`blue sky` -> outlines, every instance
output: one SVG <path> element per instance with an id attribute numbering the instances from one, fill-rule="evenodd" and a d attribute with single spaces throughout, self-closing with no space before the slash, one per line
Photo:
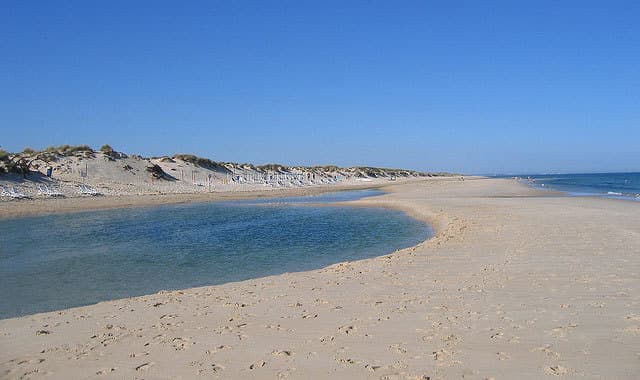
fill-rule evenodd
<path id="1" fill-rule="evenodd" d="M 218 160 L 260 163 L 366 165 L 470 173 L 640 171 L 640 2 L 636 1 L 503 1 L 296 1 L 224 1 L 180 2 L 106 1 L 48 2 L 3 1 L 0 5 L 0 146 L 10 151 L 64 144 L 111 145 L 119 151 L 156 155 L 188 152 Z"/>

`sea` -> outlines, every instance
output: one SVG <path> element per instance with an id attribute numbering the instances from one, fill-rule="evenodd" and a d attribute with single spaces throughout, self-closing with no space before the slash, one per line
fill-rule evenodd
<path id="1" fill-rule="evenodd" d="M 334 203 L 383 194 L 378 189 L 330 193 L 316 196 L 168 205 L 27 217 L 0 220 L 0 319 L 91 304 L 102 301 L 154 293 L 158 291 L 226 283 L 288 272 L 316 269 L 338 262 L 375 257 L 417 244 L 431 237 L 433 232 L 430 226 L 399 211 L 380 208 L 348 207 Z"/>
<path id="2" fill-rule="evenodd" d="M 640 201 L 640 173 L 599 173 L 577 174 L 545 174 L 506 176 L 500 177 L 518 177 L 522 182 L 539 189 L 546 189 L 564 192 L 568 195 L 573 196 L 592 196 L 631 200 Z"/>

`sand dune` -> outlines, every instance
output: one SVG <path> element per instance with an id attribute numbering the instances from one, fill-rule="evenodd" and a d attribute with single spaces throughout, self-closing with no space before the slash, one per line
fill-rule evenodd
<path id="1" fill-rule="evenodd" d="M 0 203 L 18 198 L 43 199 L 52 197 L 48 191 L 42 191 L 43 186 L 62 197 L 81 197 L 89 195 L 80 187 L 89 186 L 93 195 L 122 196 L 177 194 L 193 194 L 243 192 L 260 192 L 336 186 L 358 186 L 387 183 L 391 180 L 403 181 L 429 177 L 450 175 L 446 173 L 424 173 L 411 170 L 364 167 L 341 168 L 336 166 L 287 166 L 276 164 L 259 165 L 218 162 L 188 154 L 150 158 L 113 151 L 95 151 L 88 146 L 51 148 L 42 151 L 5 154 L 0 153 Z M 21 197 L 13 196 L 9 190 L 15 190 Z"/>
<path id="2" fill-rule="evenodd" d="M 469 181 L 430 180 L 388 187 L 389 195 L 352 202 L 361 205 L 399 208 L 432 223 L 438 233 L 433 239 L 411 248 L 378 258 L 337 264 L 315 271 L 287 274 L 216 286 L 189 289 L 101 303 L 96 305 L 0 321 L 0 378 L 143 378 L 148 379 L 189 378 L 314 378 L 435 379 L 442 378 L 501 379 L 544 378 L 637 379 L 640 373 L 640 203 L 605 199 L 560 197 L 541 194 L 512 181 L 481 179 Z"/>

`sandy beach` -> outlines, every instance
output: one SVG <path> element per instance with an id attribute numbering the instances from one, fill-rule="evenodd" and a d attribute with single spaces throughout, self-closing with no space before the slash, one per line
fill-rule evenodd
<path id="1" fill-rule="evenodd" d="M 353 205 L 397 208 L 432 224 L 437 236 L 417 246 L 372 259 L 337 264 L 320 270 L 287 274 L 215 286 L 172 291 L 0 321 L 0 378 L 104 379 L 281 378 L 306 379 L 366 378 L 381 379 L 537 379 L 542 378 L 637 379 L 640 373 L 640 202 L 581 197 L 565 197 L 535 190 L 507 179 L 432 179 L 385 186 L 386 195 L 354 201 Z M 209 201 L 210 194 L 195 198 L 185 195 L 21 201 L 1 204 L 3 217 L 51 212 L 187 201 Z"/>

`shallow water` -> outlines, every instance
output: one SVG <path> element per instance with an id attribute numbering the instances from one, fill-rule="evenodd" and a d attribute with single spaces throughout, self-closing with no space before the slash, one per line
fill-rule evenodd
<path id="1" fill-rule="evenodd" d="M 640 201 L 640 173 L 586 173 L 584 174 L 554 174 L 532 175 L 519 175 L 524 183 L 536 188 L 562 191 L 572 196 L 598 196 L 603 197 L 636 200 Z"/>
<path id="2" fill-rule="evenodd" d="M 314 269 L 338 262 L 377 256 L 417 244 L 433 235 L 430 227 L 397 211 L 382 209 L 308 205 L 308 203 L 325 203 L 348 200 L 382 193 L 370 190 L 337 193 L 320 196 L 207 203 L 110 210 L 0 220 L 0 318 L 5 318 L 95 303 L 100 301 L 153 293 L 163 289 L 177 289 L 205 285 L 212 285 L 287 272 Z"/>

